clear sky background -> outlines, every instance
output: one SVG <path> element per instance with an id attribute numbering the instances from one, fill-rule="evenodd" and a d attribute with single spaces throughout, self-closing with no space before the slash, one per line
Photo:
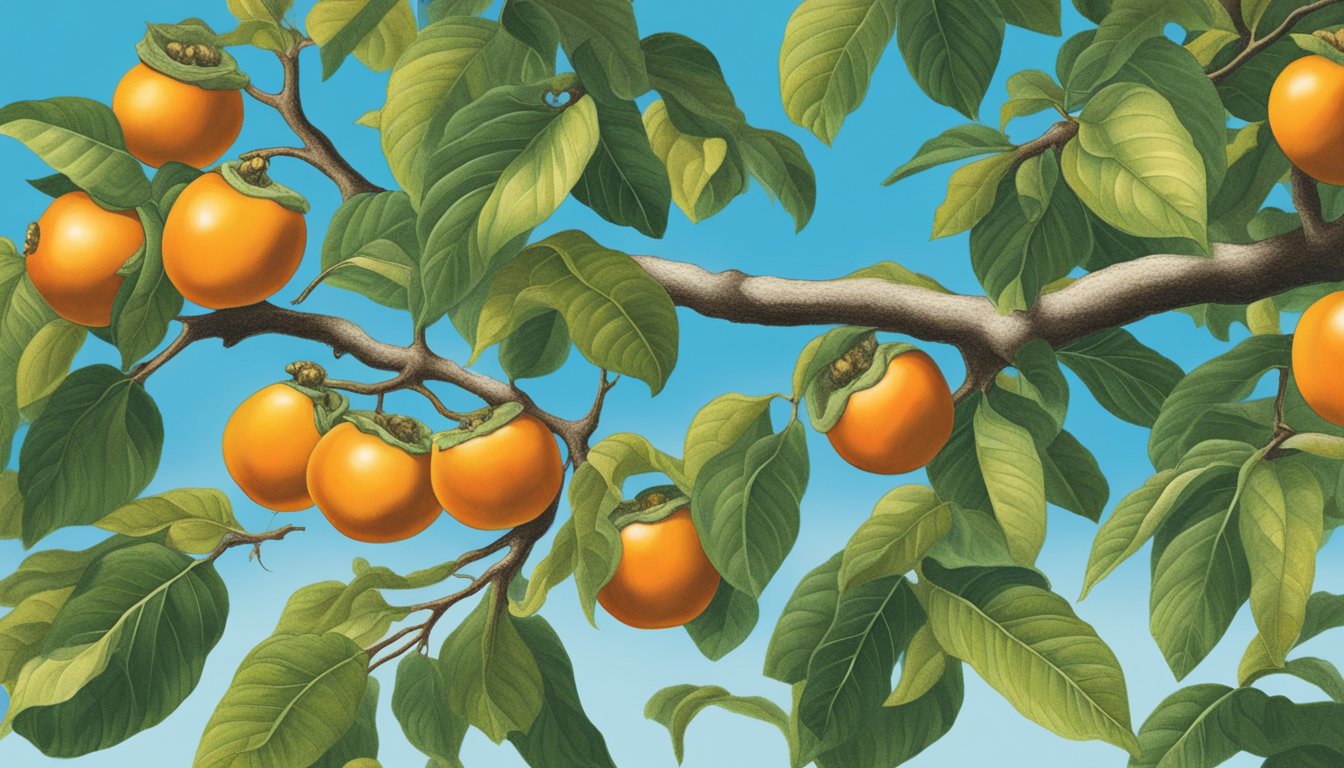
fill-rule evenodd
<path id="1" fill-rule="evenodd" d="M 806 278 L 834 277 L 886 258 L 931 275 L 955 290 L 979 293 L 967 256 L 967 236 L 929 242 L 933 211 L 944 195 L 948 169 L 935 170 L 886 189 L 878 183 L 925 140 L 964 119 L 918 91 L 893 44 L 881 61 L 865 104 L 849 119 L 831 149 L 785 119 L 778 94 L 778 49 L 793 1 L 641 0 L 635 6 L 642 34 L 676 30 L 711 47 L 750 122 L 800 140 L 816 170 L 819 190 L 815 217 L 802 234 L 757 185 L 713 219 L 694 226 L 675 208 L 665 239 L 655 241 L 605 222 L 571 199 L 538 234 L 581 227 L 607 246 L 723 268 Z M 218 562 L 232 599 L 228 627 L 194 695 L 164 723 L 110 750 L 79 759 L 79 766 L 173 768 L 189 765 L 205 723 L 245 652 L 270 632 L 288 595 L 306 583 L 349 578 L 351 558 L 363 557 L 403 572 L 444 561 L 488 539 L 445 517 L 413 541 L 382 546 L 351 542 L 334 533 L 316 510 L 274 517 L 239 493 L 225 473 L 218 442 L 227 417 L 246 395 L 282 377 L 286 362 L 313 357 L 344 378 L 378 378 L 312 344 L 267 336 L 224 351 L 217 342 L 197 343 L 150 380 L 149 389 L 163 413 L 167 436 L 160 470 L 148 494 L 179 487 L 218 487 L 230 494 L 240 519 L 253 531 L 292 521 L 309 530 L 265 548 L 266 572 L 235 549 Z M 800 576 L 839 549 L 879 497 L 897 484 L 925 481 L 922 473 L 894 479 L 862 474 L 837 458 L 823 437 L 810 433 L 811 473 L 798 544 L 762 598 L 761 621 L 747 643 L 719 662 L 707 662 L 682 630 L 632 631 L 598 611 L 598 631 L 584 621 L 571 581 L 554 590 L 543 612 L 567 644 L 587 712 L 603 731 L 618 764 L 626 768 L 671 768 L 675 763 L 666 730 L 641 715 L 649 695 L 677 683 L 720 684 L 736 693 L 764 695 L 788 705 L 788 688 L 760 674 L 773 623 Z M 71 1 L 0 4 L 8 41 L 0 50 L 0 102 L 75 94 L 108 102 L 121 75 L 132 66 L 145 21 L 168 22 L 199 15 L 219 29 L 232 28 L 223 0 Z M 727 391 L 755 394 L 786 390 L 797 351 L 821 330 L 738 327 L 681 310 L 681 360 L 666 389 L 655 401 L 639 381 L 623 382 L 612 392 L 599 435 L 634 430 L 678 455 L 688 420 L 703 403 Z M 1062 740 L 1025 719 L 968 670 L 965 703 L 952 733 L 910 763 L 916 766 L 1122 766 L 1126 757 L 1113 746 Z M 1124 666 L 1136 728 L 1158 702 L 1178 687 L 1147 630 L 1148 555 L 1145 547 L 1075 608 L 1113 648 Z M 374 132 L 352 124 L 364 111 L 381 107 L 386 79 L 351 60 L 327 83 L 321 83 L 316 51 L 304 53 L 306 109 L 358 168 L 379 184 L 392 184 Z M 684 765 L 690 768 L 786 767 L 788 750 L 773 727 L 710 709 L 690 727 Z M 1096 455 L 1110 482 L 1113 502 L 1147 478 L 1146 431 L 1112 418 L 1070 374 L 1073 398 L 1067 425 Z M 0 233 L 18 242 L 48 202 L 22 181 L 51 172 L 16 141 L 0 142 Z M 309 197 L 309 246 L 302 268 L 276 301 L 291 299 L 317 272 L 323 229 L 340 200 L 332 184 L 299 161 L 280 158 L 271 174 Z M 1039 563 L 1058 592 L 1072 599 L 1078 592 L 1095 525 L 1052 508 L 1049 537 Z M 1183 315 L 1144 320 L 1131 330 L 1188 369 L 1225 349 Z M 1058 39 L 1009 28 L 1003 60 L 981 113 L 995 125 L 1007 75 L 1031 67 L 1053 72 Z M 304 308 L 345 315 L 388 342 L 409 342 L 409 319 L 347 292 L 321 287 Z M 576 352 L 558 375 L 524 385 L 546 408 L 574 416 L 587 409 L 597 374 Z M 1222 644 L 1185 682 L 1235 683 L 1236 663 L 1254 628 L 1245 608 Z M 388 707 L 393 666 L 377 673 L 385 683 L 379 716 L 383 764 L 391 768 L 422 765 L 424 760 L 406 744 Z M 276 113 L 248 99 L 245 129 L 233 153 L 292 141 Z M 507 768 L 524 765 L 508 745 L 497 747 L 474 731 L 462 751 L 467 765 Z M 1319 559 L 1317 589 L 1344 590 L 1344 546 L 1336 540 Z M 13 735 L 0 743 L 0 766 L 34 768 L 54 763 Z M 241 53 L 241 63 L 261 88 L 278 88 L 278 67 L 269 53 Z M 463 360 L 467 351 L 446 322 L 430 333 L 436 351 Z M 98 538 L 93 532 L 66 529 L 43 540 L 42 547 L 82 548 Z M 929 346 L 953 387 L 961 380 L 961 360 L 952 347 Z M 1307 686 L 1271 677 L 1263 686 L 1306 701 L 1324 697 Z M 1328 636 L 1303 645 L 1299 652 L 1342 660 L 1337 639 Z M 416 395 L 397 395 L 388 404 L 439 425 Z M 1040 134 L 1048 119 L 1016 121 L 1011 136 L 1021 142 Z M 0 542 L 0 571 L 9 572 L 23 556 L 17 542 Z M 78 363 L 115 362 L 109 349 L 92 339 Z M 443 389 L 449 407 L 476 407 L 467 395 Z M 1086 25 L 1065 2 L 1066 34 Z M 493 353 L 485 355 L 478 368 L 498 375 Z M 455 617 L 450 614 L 434 638 L 436 648 Z M 1258 765 L 1243 756 L 1227 765 Z"/>

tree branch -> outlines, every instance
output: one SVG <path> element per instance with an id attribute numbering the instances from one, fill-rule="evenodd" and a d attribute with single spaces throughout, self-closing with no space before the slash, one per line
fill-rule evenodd
<path id="1" fill-rule="evenodd" d="M 1256 55 L 1289 33 L 1297 23 L 1312 13 L 1342 1 L 1343 0 L 1316 0 L 1318 1 L 1297 8 L 1288 15 L 1281 25 L 1263 36 L 1250 41 L 1239 54 L 1221 68 L 1208 75 L 1215 83 L 1230 75 Z M 1239 15 L 1233 18 L 1239 20 Z"/>
<path id="2" fill-rule="evenodd" d="M 205 562 L 213 562 L 229 549 L 240 546 L 251 546 L 253 550 L 250 558 L 260 559 L 260 549 L 263 542 L 281 540 L 291 533 L 305 530 L 303 526 L 286 525 L 278 529 L 258 534 L 254 534 L 235 532 L 228 532 L 222 538 L 218 546 L 205 558 Z"/>

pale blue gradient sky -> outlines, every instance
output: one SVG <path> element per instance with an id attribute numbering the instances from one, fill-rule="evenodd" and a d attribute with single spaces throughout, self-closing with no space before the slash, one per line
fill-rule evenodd
<path id="1" fill-rule="evenodd" d="M 887 189 L 878 183 L 926 139 L 964 119 L 926 99 L 913 83 L 894 45 L 883 58 L 864 106 L 847 121 L 831 149 L 785 119 L 778 93 L 778 46 L 793 2 L 645 1 L 635 3 L 642 33 L 677 30 L 712 48 L 751 123 L 787 133 L 802 143 L 818 173 L 819 201 L 810 227 L 797 236 L 788 217 L 757 185 L 711 221 L 692 226 L 677 210 L 662 242 L 611 226 L 571 200 L 538 234 L 579 226 L 610 247 L 696 262 L 711 270 L 732 268 L 800 277 L 834 277 L 881 259 L 894 259 L 962 291 L 979 291 L 967 260 L 966 236 L 928 242 L 933 210 L 943 197 L 948 169 L 935 170 Z M 922 474 L 894 480 L 859 473 L 834 456 L 823 437 L 808 435 L 813 470 L 798 544 L 763 597 L 761 622 L 746 644 L 718 663 L 705 661 L 682 630 L 643 632 L 625 628 L 599 612 L 600 632 L 587 626 L 569 582 L 556 589 L 543 612 L 568 645 L 586 708 L 624 768 L 670 768 L 675 764 L 666 731 L 642 716 L 644 701 L 656 690 L 676 683 L 720 684 L 737 693 L 766 695 L 787 705 L 787 688 L 760 675 L 765 648 L 777 614 L 801 575 L 839 549 L 882 494 L 901 482 L 923 482 Z M 169 720 L 113 749 L 80 759 L 78 766 L 176 768 L 188 765 L 205 722 L 245 652 L 270 631 L 289 593 L 316 580 L 349 578 L 349 560 L 358 556 L 405 571 L 442 561 L 486 539 L 445 518 L 411 543 L 367 546 L 342 539 L 312 510 L 283 518 L 310 530 L 266 549 L 267 573 L 236 550 L 219 562 L 233 602 L 229 624 L 196 692 Z M 220 28 L 230 28 L 223 0 L 130 0 L 114 3 L 84 2 L 6 3 L 0 11 L 10 39 L 0 50 L 0 102 L 73 94 L 108 101 L 121 74 L 132 65 L 144 22 L 200 16 Z M 314 356 L 344 378 L 370 375 L 312 345 L 272 336 L 224 352 L 217 343 L 197 344 L 152 378 L 148 388 L 163 411 L 167 435 L 162 466 L 149 492 L 192 486 L 221 487 L 231 495 L 241 521 L 256 531 L 272 525 L 272 514 L 249 503 L 226 476 L 218 448 L 221 429 L 236 402 L 280 376 L 285 362 Z M 681 360 L 664 393 L 653 401 L 639 382 L 624 382 L 611 395 L 601 434 L 634 430 L 678 454 L 688 419 L 704 402 L 726 391 L 761 393 L 786 390 L 796 353 L 819 329 L 768 329 L 734 326 L 681 311 Z M 961 717 L 950 735 L 910 763 L 916 766 L 1123 766 L 1126 757 L 1112 746 L 1061 740 L 1021 717 L 971 672 Z M 1113 647 L 1125 668 L 1136 728 L 1156 703 L 1178 687 L 1147 631 L 1148 558 L 1145 548 L 1076 608 Z M 329 83 L 320 83 L 316 52 L 308 52 L 304 82 L 308 111 L 358 167 L 379 183 L 391 184 L 374 132 L 352 124 L 361 113 L 381 106 L 384 79 L 350 60 Z M 709 709 L 690 728 L 684 765 L 692 768 L 787 766 L 785 743 L 770 726 Z M 1147 477 L 1146 432 L 1108 416 L 1074 378 L 1068 426 L 1095 452 L 1112 485 L 1112 502 Z M 47 200 L 22 182 L 50 171 L 15 141 L 0 142 L 0 233 L 18 241 Z M 1055 509 L 1040 564 L 1062 595 L 1077 596 L 1094 525 Z M 309 249 L 299 274 L 278 298 L 289 299 L 316 273 L 323 227 L 340 200 L 327 180 L 299 162 L 281 158 L 272 169 L 275 178 L 306 193 L 312 203 Z M 1188 369 L 1223 349 L 1182 315 L 1146 320 L 1133 330 Z M 994 124 L 1008 74 L 1027 67 L 1052 71 L 1059 40 L 1009 28 L 1004 58 L 981 113 Z M 349 293 L 323 287 L 305 308 L 349 316 L 385 341 L 405 343 L 410 333 L 406 318 Z M 576 353 L 559 374 L 525 386 L 546 406 L 565 415 L 587 408 L 596 374 Z M 1223 645 L 1184 682 L 1233 682 L 1238 657 L 1254 630 L 1244 609 Z M 234 152 L 291 141 L 276 114 L 249 100 L 246 126 Z M 424 764 L 405 742 L 387 706 L 392 668 L 386 667 L 381 711 L 382 761 L 390 768 Z M 462 754 L 470 766 L 523 766 L 516 753 L 472 733 Z M 0 742 L 0 766 L 36 768 L 53 763 L 16 736 Z M 1318 589 L 1344 589 L 1344 549 L 1335 541 L 1319 560 Z M 269 53 L 243 53 L 239 58 L 261 88 L 276 87 L 278 70 Z M 430 335 L 442 354 L 465 357 L 465 347 L 445 323 Z M 45 539 L 43 547 L 82 547 L 96 538 L 88 531 L 66 530 Z M 928 348 L 955 384 L 962 371 L 955 349 Z M 389 405 L 428 419 L 431 413 L 413 395 L 389 397 Z M 1320 699 L 1303 685 L 1271 679 L 1264 684 L 1274 692 Z M 8 570 L 22 557 L 18 544 L 0 541 L 0 570 Z M 1337 638 L 1305 645 L 1301 652 L 1340 658 Z M 1022 141 L 1038 134 L 1047 120 L 1016 122 L 1012 137 Z M 79 362 L 114 361 L 107 348 L 93 342 Z M 1065 2 L 1068 32 L 1085 25 Z M 473 407 L 472 400 L 445 391 L 451 405 Z M 478 367 L 498 374 L 492 354 Z M 1227 765 L 1258 765 L 1245 757 Z"/>

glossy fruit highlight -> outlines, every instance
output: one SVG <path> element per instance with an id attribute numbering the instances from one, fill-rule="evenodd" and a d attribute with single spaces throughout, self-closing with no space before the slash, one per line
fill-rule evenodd
<path id="1" fill-rule="evenodd" d="M 598 600 L 606 611 L 624 624 L 641 629 L 658 629 L 683 625 L 700 615 L 711 604 L 720 582 L 720 576 L 705 554 L 687 507 L 683 507 L 661 521 L 649 523 L 632 523 L 621 530 L 622 556 L 615 575 L 598 593 Z"/>
<path id="2" fill-rule="evenodd" d="M 244 107 L 241 92 L 237 90 L 211 90 L 177 80 L 140 62 L 121 79 L 114 93 L 112 108 L 122 127 L 128 151 L 146 164 L 156 168 L 174 160 L 200 169 L 217 161 L 236 140 L 242 128 Z"/>
<path id="3" fill-rule="evenodd" d="M 167 217 L 163 240 L 163 260 L 167 275 L 186 299 L 206 308 L 221 309 L 250 305 L 265 300 L 282 288 L 298 269 L 306 242 L 305 216 L 268 199 L 249 196 L 235 189 L 220 173 L 206 173 L 184 188 Z"/>
<path id="4" fill-rule="evenodd" d="M 247 496 L 261 506 L 280 512 L 298 511 L 311 507 L 314 502 L 308 491 L 306 473 L 310 457 L 321 438 L 316 424 L 314 403 L 310 396 L 285 383 L 278 383 L 263 388 L 242 402 L 229 419 L 223 433 L 223 453 L 226 467 L 234 481 Z"/>
<path id="5" fill-rule="evenodd" d="M 390 443 L 380 436 L 363 431 L 351 423 L 342 423 L 323 436 L 312 453 L 306 472 L 308 490 L 317 506 L 336 529 L 349 538 L 376 543 L 404 540 L 418 534 L 435 521 L 441 510 L 430 483 L 429 475 L 430 459 L 428 452 L 417 455 Z"/>
<path id="6" fill-rule="evenodd" d="M 1344 184 L 1344 67 L 1323 56 L 1309 55 L 1289 63 L 1277 77 L 1271 90 L 1268 105 L 1269 123 L 1277 143 L 1292 163 L 1307 174 L 1320 181 L 1335 185 Z"/>
<path id="7" fill-rule="evenodd" d="M 851 394 L 839 419 L 826 434 L 836 452 L 850 464 L 865 471 L 878 474 L 898 474 L 913 471 L 928 464 L 945 445 L 951 434 L 954 418 L 954 405 L 949 387 L 934 361 L 922 351 L 911 350 L 895 355 L 887 365 L 886 372 L 876 384 Z"/>
<path id="8" fill-rule="evenodd" d="M 1341 363 L 1344 359 L 1344 291 L 1329 294 L 1313 303 L 1302 315 L 1294 332 L 1292 348 L 1292 372 L 1298 388 L 1307 404 L 1322 418 L 1337 425 L 1344 425 L 1344 382 L 1340 377 Z"/>
<path id="9" fill-rule="evenodd" d="M 435 448 L 432 455 L 431 476 L 435 494 L 446 512 L 464 524 L 477 529 L 492 530 L 510 528 L 532 520 L 544 512 L 560 491 L 563 480 L 563 462 L 553 434 L 541 421 L 526 413 L 520 413 L 505 424 L 485 434 L 473 437 L 446 449 Z"/>
<path id="10" fill-rule="evenodd" d="M 117 272 L 144 244 L 144 231 L 136 211 L 110 211 L 98 206 L 85 192 L 71 192 L 54 200 L 30 231 L 30 242 L 36 240 L 36 247 L 27 254 L 26 270 L 36 290 L 58 315 L 74 323 L 92 327 L 104 327 L 110 324 L 114 300 L 124 280 Z"/>

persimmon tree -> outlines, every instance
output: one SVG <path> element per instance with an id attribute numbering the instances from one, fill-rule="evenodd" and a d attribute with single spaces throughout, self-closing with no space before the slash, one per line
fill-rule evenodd
<path id="1" fill-rule="evenodd" d="M 38 549 L 0 583 L 0 679 L 12 697 L 0 734 L 16 733 L 50 756 L 73 757 L 110 747 L 160 722 L 191 694 L 229 615 L 229 593 L 213 564 L 237 547 L 257 551 L 302 529 L 243 530 L 220 490 L 186 488 L 142 497 L 158 466 L 165 427 L 153 400 L 154 373 L 196 342 L 281 334 L 362 362 L 367 381 L 333 380 L 313 363 L 292 364 L 290 390 L 310 396 L 317 433 L 362 434 L 411 457 L 452 452 L 528 416 L 563 444 L 567 489 L 486 546 L 414 574 L 355 560 L 351 581 L 314 583 L 292 595 L 271 637 L 258 638 L 203 731 L 195 766 L 375 766 L 381 676 L 404 736 L 436 766 L 453 766 L 468 728 L 512 744 L 531 766 L 613 766 L 599 728 L 586 717 L 563 641 L 539 613 L 550 590 L 572 580 L 590 622 L 600 598 L 648 626 L 681 625 L 709 659 L 726 657 L 757 627 L 758 599 L 795 543 L 809 473 L 805 429 L 827 432 L 848 461 L 884 473 L 927 465 L 928 484 L 896 484 L 842 549 L 800 580 L 772 632 L 763 674 L 791 687 L 791 706 L 689 683 L 653 693 L 645 714 L 669 727 L 677 758 L 694 715 L 712 705 L 778 725 L 796 766 L 887 768 L 907 761 L 954 727 L 967 666 L 1027 718 L 1064 738 L 1105 740 L 1134 766 L 1212 766 L 1245 751 L 1276 767 L 1344 764 L 1344 680 L 1329 661 L 1294 654 L 1297 644 L 1344 623 L 1344 596 L 1313 590 L 1315 554 L 1344 518 L 1344 430 L 1323 418 L 1344 412 L 1328 385 L 1334 343 L 1327 322 L 1297 340 L 1281 332 L 1281 315 L 1301 312 L 1344 281 L 1344 193 L 1292 166 L 1276 141 L 1270 91 L 1286 65 L 1310 55 L 1341 66 L 1339 0 L 1073 0 L 1094 27 L 1061 42 L 1056 70 L 1013 73 L 997 128 L 976 121 L 1009 25 L 1059 36 L 1062 9 L 1056 0 L 806 0 L 792 12 L 780 48 L 781 95 L 788 116 L 828 145 L 867 95 L 869 76 L 893 41 L 922 91 L 974 121 L 932 137 L 886 181 L 959 162 L 932 224 L 934 238 L 965 233 L 984 296 L 960 295 L 892 261 L 824 281 L 707 271 L 694 263 L 606 249 L 598 231 L 531 236 L 570 195 L 612 224 L 661 238 L 673 205 L 694 222 L 719 214 L 756 179 L 804 228 L 817 190 L 803 147 L 741 112 L 712 52 L 686 35 L 641 31 L 629 0 L 506 0 L 494 19 L 485 0 L 432 0 L 423 27 L 406 0 L 319 0 L 302 20 L 285 0 L 227 0 L 238 26 L 221 32 L 196 19 L 150 26 L 124 88 L 225 110 L 229 119 L 163 136 L 115 104 L 61 97 L 0 107 L 0 133 L 24 143 L 54 170 L 31 184 L 92 221 L 119 221 L 116 260 L 95 285 L 66 285 L 57 219 L 0 246 L 0 459 L 0 534 L 32 547 L 63 526 L 95 526 L 110 535 L 85 551 Z M 1118 659 L 1036 566 L 1050 505 L 1098 522 L 1083 594 L 1151 540 L 1151 633 L 1178 682 L 1211 652 L 1247 601 L 1258 630 L 1230 684 L 1179 687 L 1135 728 Z M 732 323 L 825 327 L 776 394 L 734 392 L 732 382 L 688 424 L 684 447 L 653 446 L 630 423 L 595 439 L 608 390 L 642 381 L 656 397 L 678 361 L 677 307 Z M 324 173 L 343 195 L 307 291 L 343 289 L 408 314 L 409 346 L 377 341 L 350 319 L 277 306 L 251 295 L 292 261 L 307 202 L 269 176 L 273 158 L 297 158 Z M 312 56 L 327 78 L 351 59 L 390 75 L 384 101 L 359 121 L 376 131 L 397 189 L 372 184 L 303 112 L 299 63 Z M 1088 448 L 1064 427 L 1070 396 L 1064 365 L 1115 418 L 1150 429 L 1151 478 L 1124 493 L 1104 519 L 1111 490 Z M 625 532 L 662 523 L 702 556 L 685 567 L 708 603 L 659 610 L 621 570 Z M 1251 335 L 1188 373 L 1122 328 L 1147 316 L 1180 310 L 1223 342 L 1236 322 Z M 176 207 L 185 195 L 192 207 L 234 197 L 269 213 L 247 255 L 256 280 L 224 275 L 216 232 Z M 283 117 L 296 138 L 202 170 L 225 150 L 237 91 Z M 595 369 L 592 403 L 542 405 L 519 382 L 555 372 L 575 348 Z M 276 93 L 255 88 L 226 49 L 235 45 L 273 51 L 284 80 Z M 941 401 L 942 374 L 910 344 L 952 344 L 965 359 L 965 380 Z M 383 395 L 405 390 L 425 397 L 444 431 L 383 412 Z M 1270 674 L 1291 674 L 1320 687 L 1329 700 L 1297 703 L 1253 687 Z M 447 320 L 473 347 L 472 360 L 450 360 L 431 349 L 424 329 Z M 119 350 L 122 364 L 69 369 L 88 335 Z M 1053 111 L 1060 120 L 1022 143 L 1003 132 L 1016 117 Z M 920 408 L 900 410 L 906 388 L 883 377 L 898 369 L 922 382 Z M 900 457 L 871 456 L 872 434 L 917 444 Z M 451 411 L 442 394 L 455 389 L 483 401 L 481 412 Z M 498 354 L 505 380 L 469 368 L 480 354 Z M 442 597 L 401 606 L 396 591 L 438 587 Z M 510 499 L 486 516 L 454 515 L 483 527 L 518 510 Z M 1293 211 L 1265 206 L 1278 184 L 1290 187 Z M 630 489 L 628 478 L 660 473 L 660 486 Z M 183 313 L 183 292 L 214 311 Z M 777 399 L 792 405 L 782 425 L 770 413 Z M 857 406 L 885 386 L 895 400 Z M 1276 396 L 1256 396 L 1263 378 L 1277 381 Z"/>

